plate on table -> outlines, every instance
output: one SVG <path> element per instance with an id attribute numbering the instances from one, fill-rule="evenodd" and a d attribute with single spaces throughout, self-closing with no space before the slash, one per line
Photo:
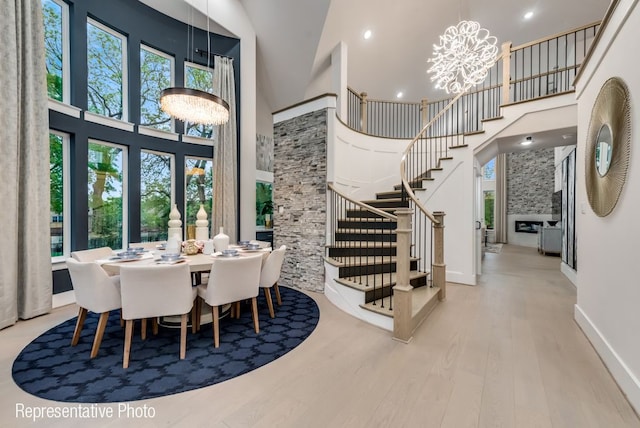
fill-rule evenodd
<path id="1" fill-rule="evenodd" d="M 121 262 L 125 262 L 139 260 L 143 257 L 139 254 L 135 254 L 133 255 L 118 255 L 110 258 L 109 260 L 112 261 Z"/>
<path id="2" fill-rule="evenodd" d="M 185 262 L 186 260 L 186 258 L 182 257 L 182 256 L 176 259 L 162 260 L 163 259 L 156 260 L 156 264 L 168 264 L 170 265 Z"/>
<path id="3" fill-rule="evenodd" d="M 219 256 L 224 257 L 235 257 L 239 256 L 239 253 L 235 253 L 229 254 L 222 253 L 220 254 L 219 255 Z"/>

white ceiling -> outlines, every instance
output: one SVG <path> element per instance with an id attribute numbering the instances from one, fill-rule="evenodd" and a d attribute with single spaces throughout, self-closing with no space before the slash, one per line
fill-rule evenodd
<path id="1" fill-rule="evenodd" d="M 403 91 L 405 101 L 418 101 L 423 98 L 438 99 L 446 95 L 441 91 L 435 91 L 426 72 L 433 45 L 447 26 L 455 24 L 462 19 L 476 20 L 498 38 L 498 44 L 509 41 L 516 45 L 577 27 L 602 19 L 610 0 L 393 0 L 243 0 L 237 0 L 242 3 L 255 28 L 257 39 L 257 88 L 273 112 L 316 95 L 331 91 L 329 70 L 331 50 L 342 40 L 348 47 L 348 85 L 360 92 L 367 92 L 370 98 L 392 100 L 398 91 Z M 187 20 L 189 8 L 185 7 L 184 0 L 141 0 L 145 3 L 177 19 Z M 525 11 L 534 11 L 534 17 L 528 21 L 523 18 Z M 362 35 L 367 28 L 374 33 L 368 41 Z M 210 16 L 215 21 L 215 11 L 211 5 Z"/>

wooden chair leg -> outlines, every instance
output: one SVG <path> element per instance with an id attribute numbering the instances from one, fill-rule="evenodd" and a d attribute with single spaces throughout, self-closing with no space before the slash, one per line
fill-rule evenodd
<path id="1" fill-rule="evenodd" d="M 128 368 L 129 364 L 130 351 L 133 332 L 133 328 L 134 320 L 126 320 L 125 334 L 125 338 L 123 358 L 123 368 Z"/>
<path id="2" fill-rule="evenodd" d="M 257 298 L 253 296 L 252 301 L 252 313 L 253 317 L 254 327 L 256 333 L 259 333 L 259 323 L 257 305 Z"/>
<path id="3" fill-rule="evenodd" d="M 188 314 L 182 314 L 181 319 L 181 328 L 180 351 L 180 359 L 185 359 L 186 355 L 186 344 L 187 326 Z"/>
<path id="4" fill-rule="evenodd" d="M 87 309 L 80 307 L 77 320 L 76 325 L 72 339 L 71 345 L 76 346 L 79 341 L 79 340 L 84 323 L 87 313 Z"/>
<path id="5" fill-rule="evenodd" d="M 200 297 L 196 297 L 195 303 L 194 306 L 196 306 L 196 318 L 195 316 L 196 331 L 200 331 L 201 319 L 202 305 L 202 301 Z"/>
<path id="6" fill-rule="evenodd" d="M 236 303 L 235 301 L 236 309 L 236 319 L 240 319 L 241 309 L 241 301 L 237 301 Z"/>
<path id="7" fill-rule="evenodd" d="M 157 335 L 159 330 L 158 319 L 158 317 L 153 317 L 152 320 L 152 329 L 153 335 Z"/>
<path id="8" fill-rule="evenodd" d="M 147 326 L 147 319 L 145 318 L 143 318 L 141 324 L 141 338 L 143 341 L 146 340 Z"/>
<path id="9" fill-rule="evenodd" d="M 197 308 L 194 301 L 194 304 L 191 311 L 191 320 L 192 334 L 195 334 L 197 330 L 196 329 Z M 197 298 L 196 301 L 197 303 Z"/>
<path id="10" fill-rule="evenodd" d="M 276 282 L 273 287 L 275 291 L 277 304 L 280 306 L 282 303 L 281 297 L 277 282 Z"/>
<path id="11" fill-rule="evenodd" d="M 214 347 L 217 348 L 219 347 L 219 307 L 217 306 L 212 306 L 212 317 L 213 323 L 214 343 Z"/>
<path id="12" fill-rule="evenodd" d="M 264 289 L 263 287 L 265 297 L 267 302 L 270 317 L 273 318 L 275 317 L 273 304 L 271 295 L 270 288 L 266 287 Z"/>
<path id="13" fill-rule="evenodd" d="M 120 327 L 125 327 L 125 321 L 122 316 L 122 309 L 120 309 Z"/>
<path id="14" fill-rule="evenodd" d="M 97 356 L 99 349 L 104 333 L 109 316 L 109 312 L 104 312 L 100 314 L 100 316 L 96 332 L 91 352 L 91 359 Z"/>

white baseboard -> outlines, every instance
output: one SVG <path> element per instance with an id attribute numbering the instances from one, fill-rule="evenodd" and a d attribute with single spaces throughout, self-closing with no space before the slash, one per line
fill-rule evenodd
<path id="1" fill-rule="evenodd" d="M 562 273 L 566 276 L 573 285 L 577 287 L 577 271 L 570 267 L 565 263 L 561 262 L 560 268 L 561 272 Z"/>
<path id="2" fill-rule="evenodd" d="M 578 305 L 576 304 L 574 308 L 574 318 L 604 363 L 633 408 L 638 413 L 640 413 L 640 382 L 600 332 Z"/>

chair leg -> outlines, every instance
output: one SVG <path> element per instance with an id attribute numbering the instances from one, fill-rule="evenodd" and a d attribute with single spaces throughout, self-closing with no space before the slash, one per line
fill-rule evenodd
<path id="1" fill-rule="evenodd" d="M 125 327 L 125 321 L 122 316 L 122 309 L 120 309 L 120 327 Z"/>
<path id="2" fill-rule="evenodd" d="M 219 307 L 217 306 L 212 306 L 212 313 L 214 340 L 214 347 L 217 348 L 219 347 Z"/>
<path id="3" fill-rule="evenodd" d="M 153 335 L 157 335 L 159 330 L 158 321 L 158 317 L 153 317 L 152 320 L 152 329 Z"/>
<path id="4" fill-rule="evenodd" d="M 194 304 L 191 311 L 191 320 L 192 334 L 195 334 L 197 330 L 196 322 L 197 314 L 197 308 L 195 304 L 194 302 Z M 197 298 L 196 301 L 197 303 Z"/>
<path id="5" fill-rule="evenodd" d="M 264 289 L 263 287 L 265 297 L 267 302 L 270 317 L 273 318 L 275 317 L 273 304 L 271 295 L 270 288 L 266 287 Z"/>
<path id="6" fill-rule="evenodd" d="M 180 351 L 180 359 L 185 359 L 186 355 L 186 342 L 187 328 L 187 324 L 188 314 L 182 314 L 181 319 L 181 328 Z"/>
<path id="7" fill-rule="evenodd" d="M 256 333 L 259 333 L 259 323 L 257 305 L 257 298 L 253 296 L 252 301 L 252 313 L 253 317 L 254 327 Z"/>
<path id="8" fill-rule="evenodd" d="M 276 282 L 273 287 L 275 291 L 277 304 L 280 306 L 281 304 L 282 306 L 282 302 L 281 298 L 280 293 L 277 282 Z"/>
<path id="9" fill-rule="evenodd" d="M 134 320 L 126 320 L 125 334 L 125 338 L 123 358 L 123 368 L 128 368 L 129 364 L 130 351 L 133 332 Z"/>
<path id="10" fill-rule="evenodd" d="M 145 318 L 144 317 L 141 321 L 141 338 L 143 341 L 146 340 L 147 326 L 147 319 Z"/>
<path id="11" fill-rule="evenodd" d="M 87 313 L 87 309 L 80 307 L 78 315 L 78 317 L 71 344 L 72 346 L 76 346 L 79 340 L 83 326 Z"/>
<path id="12" fill-rule="evenodd" d="M 91 353 L 91 359 L 97 356 L 99 349 L 104 333 L 109 315 L 108 311 L 100 314 L 100 316 L 92 348 Z"/>
<path id="13" fill-rule="evenodd" d="M 195 315 L 195 324 L 196 328 L 195 331 L 200 331 L 201 319 L 202 305 L 202 301 L 200 297 L 196 297 L 194 305 L 196 310 Z"/>

